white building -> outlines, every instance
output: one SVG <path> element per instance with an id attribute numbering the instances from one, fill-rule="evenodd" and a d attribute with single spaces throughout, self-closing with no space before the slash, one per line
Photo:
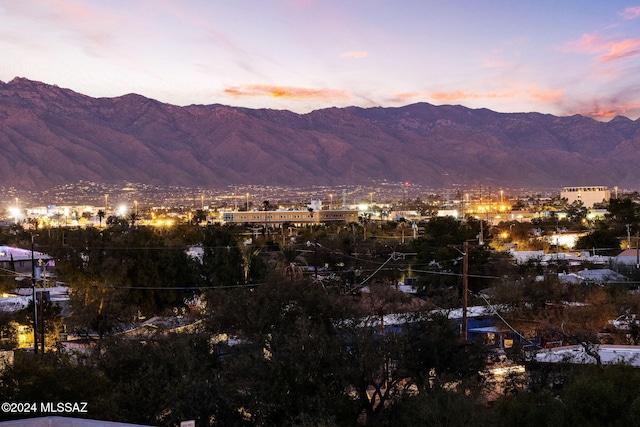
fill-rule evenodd
<path id="1" fill-rule="evenodd" d="M 571 345 L 573 346 L 558 347 L 539 351 L 535 356 L 536 361 L 540 363 L 551 363 L 594 364 L 597 362 L 594 354 L 598 354 L 601 363 L 605 365 L 616 364 L 623 364 L 635 367 L 640 367 L 640 346 L 612 345 L 604 345 L 594 346 L 593 353 L 589 354 L 585 351 L 584 347 L 579 345 Z"/>
<path id="2" fill-rule="evenodd" d="M 610 198 L 610 190 L 604 186 L 587 186 L 583 187 L 564 187 L 561 192 L 561 198 L 567 198 L 569 205 L 577 201 L 581 201 L 584 207 L 591 208 L 594 204 L 599 203 L 608 202 Z"/>

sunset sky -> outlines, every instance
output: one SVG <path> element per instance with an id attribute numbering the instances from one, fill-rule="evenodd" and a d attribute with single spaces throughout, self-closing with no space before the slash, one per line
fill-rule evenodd
<path id="1" fill-rule="evenodd" d="M 95 97 L 112 97 L 133 93 L 178 105 L 218 103 L 253 108 L 287 109 L 300 113 L 334 106 L 393 107 L 416 103 L 455 104 L 504 112 L 538 112 L 559 115 L 582 114 L 606 121 L 618 114 L 635 119 L 640 116 L 640 2 L 564 0 L 446 0 L 180 0 L 0 0 L 0 80 L 6 83 L 17 76 L 56 85 Z"/>

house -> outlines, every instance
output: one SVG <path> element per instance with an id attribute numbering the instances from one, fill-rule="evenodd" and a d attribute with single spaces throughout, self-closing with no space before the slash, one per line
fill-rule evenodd
<path id="1" fill-rule="evenodd" d="M 32 271 L 32 259 L 35 263 L 36 276 L 47 274 L 47 270 L 51 271 L 55 264 L 52 257 L 41 252 L 6 246 L 0 246 L 0 268 L 25 275 L 31 275 Z"/>
<path id="2" fill-rule="evenodd" d="M 570 345 L 572 346 L 557 347 L 539 351 L 535 356 L 535 361 L 540 363 L 553 364 L 565 363 L 576 364 L 593 364 L 597 363 L 596 356 L 600 359 L 600 363 L 605 364 L 624 364 L 636 367 L 640 367 L 640 346 L 618 345 L 602 345 L 594 346 L 590 351 L 586 351 L 583 345 Z"/>
<path id="3" fill-rule="evenodd" d="M 634 248 L 630 249 L 626 249 L 619 254 L 611 259 L 614 264 L 634 265 L 639 266 L 640 264 L 640 248 Z"/>
<path id="4" fill-rule="evenodd" d="M 562 283 L 569 284 L 601 285 L 624 282 L 628 280 L 625 276 L 610 269 L 605 268 L 601 269 L 587 269 L 581 270 L 575 273 L 563 274 L 559 274 L 559 279 Z"/>

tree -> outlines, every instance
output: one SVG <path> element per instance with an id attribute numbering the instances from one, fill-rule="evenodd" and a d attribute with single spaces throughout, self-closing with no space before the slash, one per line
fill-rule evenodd
<path id="1" fill-rule="evenodd" d="M 201 276 L 206 286 L 229 286 L 238 285 L 244 283 L 244 275 L 242 267 L 242 254 L 234 234 L 227 228 L 220 226 L 211 226 L 204 229 L 203 244 L 204 249 L 201 269 Z"/>
<path id="2" fill-rule="evenodd" d="M 581 223 L 583 219 L 585 219 L 588 212 L 587 208 L 584 205 L 581 200 L 576 200 L 571 204 L 567 206 L 567 216 L 570 222 Z"/>
<path id="3" fill-rule="evenodd" d="M 74 308 L 74 315 L 81 314 L 80 319 L 93 323 L 104 313 L 109 318 L 99 320 L 103 333 L 108 334 L 115 326 L 114 321 L 128 322 L 132 319 L 130 311 L 140 310 L 147 315 L 160 314 L 163 310 L 184 306 L 184 298 L 190 296 L 197 285 L 195 262 L 187 256 L 184 245 L 169 235 L 165 236 L 152 227 L 135 227 L 124 232 L 110 227 L 106 230 L 88 229 L 70 230 L 66 232 L 67 245 L 52 248 L 52 253 L 58 260 L 56 267 L 61 279 L 70 284 L 72 291 L 72 304 Z M 123 312 L 113 311 L 119 308 L 127 309 Z M 108 312 L 103 311 L 105 306 L 109 308 Z"/>
<path id="4" fill-rule="evenodd" d="M 219 292 L 210 302 L 209 328 L 213 333 L 222 332 L 239 337 L 241 341 L 235 345 L 221 348 L 225 355 L 224 371 L 222 375 L 228 407 L 242 408 L 252 425 L 297 425 L 301 420 L 308 419 L 330 423 L 338 421 L 349 404 L 349 397 L 345 392 L 347 385 L 339 373 L 343 364 L 344 342 L 339 332 L 339 320 L 348 316 L 345 303 L 326 294 L 322 288 L 297 281 L 284 283 L 269 282 L 251 290 L 239 289 L 232 292 Z"/>
<path id="5" fill-rule="evenodd" d="M 129 221 L 125 218 L 120 217 L 118 216 L 112 215 L 107 218 L 106 223 L 107 227 L 113 232 L 119 231 L 120 232 L 124 232 L 128 230 L 130 225 L 129 226 Z"/>
<path id="6" fill-rule="evenodd" d="M 616 232 L 612 230 L 608 230 L 595 230 L 588 234 L 577 239 L 575 246 L 578 249 L 597 249 L 600 254 L 610 252 L 614 250 L 620 249 L 620 241 Z"/>
<path id="7" fill-rule="evenodd" d="M 192 218 L 191 223 L 194 225 L 198 225 L 206 221 L 207 219 L 207 214 L 204 210 L 200 209 L 197 209 L 194 214 Z"/>
<path id="8" fill-rule="evenodd" d="M 293 281 L 301 279 L 303 275 L 302 270 L 299 264 L 307 264 L 306 259 L 293 248 L 288 248 L 284 247 L 272 259 L 272 264 L 277 274 L 281 274 L 289 280 Z"/>
<path id="9" fill-rule="evenodd" d="M 467 427 L 471 425 L 487 425 L 487 410 L 486 403 L 475 394 L 467 394 L 445 389 L 439 389 L 427 394 L 423 393 L 405 396 L 398 402 L 391 407 L 385 417 L 386 424 L 390 427 L 402 427 L 412 425 L 459 427 Z M 510 424 L 522 426 L 522 424 Z"/>
<path id="10" fill-rule="evenodd" d="M 130 225 L 130 227 L 135 227 L 136 223 L 137 222 L 139 218 L 137 213 L 136 212 L 132 212 L 128 214 L 127 218 Z"/>
<path id="11" fill-rule="evenodd" d="M 0 401 L 7 402 L 36 402 L 39 406 L 41 402 L 87 402 L 88 414 L 78 413 L 78 417 L 88 417 L 107 420 L 112 420 L 117 410 L 115 402 L 109 396 L 112 385 L 100 370 L 96 370 L 87 359 L 80 357 L 73 358 L 63 353 L 48 352 L 35 357 L 31 354 L 17 353 L 13 364 L 0 373 Z M 3 410 L 0 414 L 0 419 L 23 418 L 25 413 L 11 413 Z"/>
<path id="12" fill-rule="evenodd" d="M 101 229 L 102 227 L 102 221 L 105 216 L 106 215 L 104 210 L 98 210 L 97 215 L 99 219 L 99 225 Z"/>
<path id="13" fill-rule="evenodd" d="M 241 420 L 241 416 L 238 411 L 231 411 L 225 407 L 218 376 L 221 363 L 212 351 L 208 336 L 197 333 L 170 334 L 147 335 L 144 339 L 111 339 L 106 342 L 98 356 L 97 367 L 113 386 L 108 396 L 115 408 L 111 417 L 131 423 L 164 426 L 174 426 L 185 420 L 193 419 L 200 426 L 219 425 L 238 425 Z"/>
<path id="14" fill-rule="evenodd" d="M 634 230 L 639 221 L 639 216 L 640 206 L 631 200 L 633 199 L 626 197 L 628 198 L 613 198 L 609 201 L 608 212 L 605 216 L 620 228 L 624 227 L 626 224 L 630 224 L 634 225 Z"/>
<path id="15" fill-rule="evenodd" d="M 243 271 L 244 279 L 244 283 L 247 284 L 249 283 L 250 274 L 253 266 L 254 271 L 256 268 L 256 262 L 259 258 L 260 249 L 254 247 L 250 245 L 246 245 L 242 247 Z"/>

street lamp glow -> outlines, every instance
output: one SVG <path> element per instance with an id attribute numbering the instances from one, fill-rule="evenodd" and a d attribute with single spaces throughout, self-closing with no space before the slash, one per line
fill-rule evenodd
<path id="1" fill-rule="evenodd" d="M 125 205 L 120 205 L 118 209 L 118 212 L 120 216 L 124 216 L 126 214 L 127 210 L 127 206 Z"/>
<path id="2" fill-rule="evenodd" d="M 20 215 L 20 209 L 17 207 L 10 207 L 9 210 L 10 216 L 14 218 L 16 223 L 18 223 Z"/>

